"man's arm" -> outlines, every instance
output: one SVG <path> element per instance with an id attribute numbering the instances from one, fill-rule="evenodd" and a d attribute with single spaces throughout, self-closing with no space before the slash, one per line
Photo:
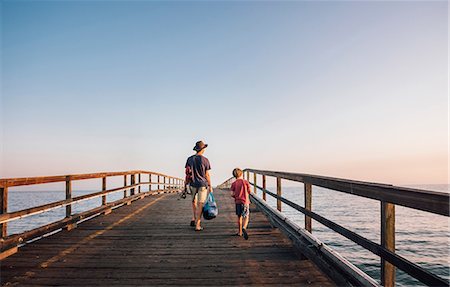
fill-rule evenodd
<path id="1" fill-rule="evenodd" d="M 210 175 L 209 170 L 206 170 L 206 171 L 205 175 L 208 183 L 209 189 L 210 192 L 214 192 L 213 191 L 211 183 Z"/>

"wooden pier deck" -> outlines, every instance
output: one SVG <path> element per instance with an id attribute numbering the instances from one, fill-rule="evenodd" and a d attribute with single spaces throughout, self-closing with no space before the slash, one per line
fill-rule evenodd
<path id="1" fill-rule="evenodd" d="M 291 242 L 282 235 L 278 229 L 272 228 L 264 215 L 252 206 L 249 230 L 250 237 L 248 241 L 232 235 L 236 232 L 234 206 L 228 191 L 216 189 L 215 194 L 220 213 L 217 219 L 202 222 L 205 229 L 201 232 L 196 232 L 189 225 L 191 210 L 190 199 L 179 199 L 179 194 L 165 194 L 150 196 L 114 210 L 111 214 L 103 215 L 80 224 L 75 230 L 61 232 L 26 245 L 20 248 L 19 252 L 1 261 L 1 285 L 6 286 L 73 286 L 116 285 L 125 286 L 142 285 L 146 286 L 163 285 L 263 285 L 334 286 L 333 282 L 316 267 L 311 261 L 297 257 Z"/>

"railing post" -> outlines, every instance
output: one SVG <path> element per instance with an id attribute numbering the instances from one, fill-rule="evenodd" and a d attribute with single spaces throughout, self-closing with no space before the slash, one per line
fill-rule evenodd
<path id="1" fill-rule="evenodd" d="M 277 177 L 277 195 L 281 197 L 282 196 L 281 185 L 281 178 L 279 177 Z M 277 207 L 278 211 L 282 212 L 281 211 L 281 200 L 277 198 Z"/>
<path id="2" fill-rule="evenodd" d="M 106 177 L 103 177 L 102 180 L 102 191 L 106 191 Z M 103 195 L 102 198 L 102 205 L 106 205 L 106 195 Z"/>
<path id="3" fill-rule="evenodd" d="M 127 185 L 127 176 L 125 173 L 124 178 L 124 187 L 128 186 Z M 124 193 L 124 198 L 128 197 L 127 196 L 127 191 L 125 188 Z"/>
<path id="4" fill-rule="evenodd" d="M 257 191 L 257 187 L 256 189 L 257 181 L 257 175 L 258 174 L 254 173 L 254 179 L 253 177 L 254 181 L 254 192 L 256 195 Z"/>
<path id="5" fill-rule="evenodd" d="M 138 176 L 138 183 L 140 184 L 141 183 L 141 173 L 139 173 Z M 140 185 L 138 187 L 138 193 L 141 193 L 141 185 Z"/>
<path id="6" fill-rule="evenodd" d="M 304 193 L 305 209 L 309 211 L 312 211 L 312 185 L 309 183 L 304 183 Z M 305 229 L 311 233 L 312 231 L 312 220 L 310 216 L 305 215 Z"/>
<path id="7" fill-rule="evenodd" d="M 160 181 L 160 175 L 158 175 L 157 178 L 158 185 L 157 186 L 157 190 L 161 189 L 160 188 L 160 183 L 159 185 Z"/>
<path id="8" fill-rule="evenodd" d="M 131 174 L 131 185 L 134 185 L 135 184 L 135 180 L 136 180 L 135 174 Z M 130 196 L 134 195 L 135 193 L 135 187 L 132 187 L 130 190 Z"/>
<path id="9" fill-rule="evenodd" d="M 8 189 L 7 187 L 4 187 L 0 188 L 0 214 L 8 213 L 7 212 L 8 194 Z M 1 237 L 4 238 L 7 236 L 7 222 L 0 224 L 1 232 Z"/>
<path id="10" fill-rule="evenodd" d="M 390 251 L 395 252 L 395 206 L 394 204 L 382 201 L 381 204 L 381 245 Z M 391 287 L 395 286 L 395 266 L 386 261 L 382 257 L 381 262 L 381 281 L 382 285 L 387 287 Z"/>
<path id="11" fill-rule="evenodd" d="M 166 190 L 166 176 L 163 176 L 163 189 Z"/>
<path id="12" fill-rule="evenodd" d="M 264 175 L 262 175 L 262 179 L 263 195 L 263 200 L 266 201 L 266 191 L 265 193 L 266 187 L 266 176 Z"/>
<path id="13" fill-rule="evenodd" d="M 149 191 L 153 190 L 152 189 L 152 185 L 151 183 L 152 179 L 152 176 L 150 172 L 149 175 Z"/>
<path id="14" fill-rule="evenodd" d="M 2 214 L 7 213 L 8 193 L 8 188 L 9 187 L 5 186 L 0 188 L 0 214 Z M 19 247 L 15 246 L 6 250 L 2 250 L 0 254 L 0 260 L 2 260 L 7 257 L 17 252 Z M 3 241 L 3 238 L 7 237 L 7 222 L 0 224 L 1 232 L 1 237 Z"/>
<path id="15" fill-rule="evenodd" d="M 247 181 L 250 181 L 250 178 L 249 171 L 247 171 Z"/>
<path id="16" fill-rule="evenodd" d="M 66 176 L 66 190 L 65 188 L 66 194 L 66 200 L 71 200 L 72 198 L 72 188 L 70 176 Z M 67 218 L 71 217 L 72 209 L 72 203 L 71 203 L 67 205 L 66 206 L 66 218 Z"/>

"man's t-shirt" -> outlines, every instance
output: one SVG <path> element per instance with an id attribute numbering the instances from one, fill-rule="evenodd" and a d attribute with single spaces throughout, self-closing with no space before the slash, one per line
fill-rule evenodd
<path id="1" fill-rule="evenodd" d="M 231 191 L 233 191 L 233 195 L 236 204 L 250 204 L 250 202 L 248 194 L 250 194 L 250 190 L 251 191 L 249 182 L 243 179 L 240 178 L 233 182 L 231 186 Z"/>
<path id="2" fill-rule="evenodd" d="M 201 155 L 194 155 L 188 158 L 186 163 L 185 168 L 189 167 L 192 172 L 192 182 L 188 183 L 193 187 L 208 187 L 208 182 L 206 178 L 206 171 L 211 169 L 210 163 L 208 159 L 205 157 Z"/>

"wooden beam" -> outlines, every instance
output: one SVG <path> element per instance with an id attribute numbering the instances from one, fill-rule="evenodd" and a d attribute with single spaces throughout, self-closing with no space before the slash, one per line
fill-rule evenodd
<path id="1" fill-rule="evenodd" d="M 71 181 L 70 176 L 67 176 L 66 179 L 66 200 L 71 200 L 72 198 L 72 185 Z M 66 204 L 66 218 L 68 218 L 71 216 L 72 212 L 72 204 L 68 204 L 67 206 Z"/>
<path id="2" fill-rule="evenodd" d="M 131 185 L 134 185 L 136 180 L 136 178 L 135 174 L 132 174 L 131 177 Z M 133 196 L 135 193 L 135 189 L 134 187 L 130 189 L 130 196 Z"/>
<path id="3" fill-rule="evenodd" d="M 277 194 L 280 198 L 282 195 L 281 182 L 281 178 L 279 177 L 278 176 L 276 180 L 277 184 L 276 188 L 277 190 Z M 281 200 L 279 199 L 277 199 L 277 210 L 280 211 L 281 211 Z"/>
<path id="4" fill-rule="evenodd" d="M 266 191 L 265 193 L 266 187 L 266 176 L 264 175 L 262 175 L 262 179 L 263 195 L 263 200 L 266 201 Z"/>
<path id="5" fill-rule="evenodd" d="M 106 177 L 103 177 L 102 180 L 102 191 L 106 191 Z M 106 195 L 103 195 L 102 198 L 102 205 L 106 205 L 107 200 L 106 199 Z"/>
<path id="6" fill-rule="evenodd" d="M 387 249 L 395 253 L 395 205 L 391 203 L 381 202 L 381 245 Z M 381 281 L 383 286 L 390 287 L 394 287 L 396 279 L 395 278 L 396 273 L 395 266 L 385 260 L 381 257 Z"/>
<path id="7" fill-rule="evenodd" d="M 147 190 L 151 191 L 152 189 L 152 176 L 153 175 L 149 174 L 149 189 Z"/>
<path id="8" fill-rule="evenodd" d="M 2 260 L 9 256 L 10 256 L 18 252 L 18 247 L 16 246 L 1 252 L 0 255 L 0 260 Z"/>
<path id="9" fill-rule="evenodd" d="M 305 183 L 304 186 L 304 191 L 305 209 L 311 211 L 312 211 L 312 185 L 308 183 Z M 305 229 L 311 233 L 312 231 L 312 220 L 310 216 L 305 215 Z"/>
<path id="10" fill-rule="evenodd" d="M 257 175 L 258 174 L 254 173 L 253 182 L 254 180 L 254 192 L 256 195 L 257 191 Z"/>
<path id="11" fill-rule="evenodd" d="M 139 173 L 138 176 L 138 183 L 141 183 L 141 173 Z M 138 193 L 141 193 L 141 187 L 139 184 L 138 189 Z"/>
<path id="12" fill-rule="evenodd" d="M 61 175 L 59 176 L 45 176 L 37 177 L 15 178 L 6 178 L 0 179 L 0 188 L 5 187 L 19 186 L 39 184 L 48 183 L 61 182 L 65 182 L 66 178 L 66 175 Z M 135 170 L 137 171 L 113 172 L 94 173 L 82 174 L 75 174 L 69 175 L 72 181 L 91 179 L 106 177 L 110 177 L 126 175 L 137 174 L 137 173 L 150 174 L 165 176 L 167 176 L 163 174 L 149 171 Z"/>
<path id="13" fill-rule="evenodd" d="M 303 182 L 307 182 L 313 185 L 342 192 L 382 201 L 390 202 L 394 204 L 434 213 L 446 216 L 450 216 L 450 193 L 438 192 L 433 191 L 400 187 L 384 184 L 358 181 L 305 174 L 271 171 L 250 169 L 245 171 L 254 172 L 268 176 L 279 177 L 292 181 Z"/>
<path id="14" fill-rule="evenodd" d="M 161 189 L 160 188 L 160 183 L 159 185 L 160 181 L 160 175 L 157 175 L 157 183 L 158 181 L 157 190 Z"/>
<path id="15" fill-rule="evenodd" d="M 5 214 L 7 213 L 8 193 L 8 187 L 1 187 L 0 190 L 0 214 Z M 1 234 L 1 238 L 5 238 L 7 235 L 7 222 L 0 224 Z"/>
<path id="16" fill-rule="evenodd" d="M 124 175 L 124 187 L 128 186 L 127 185 L 127 175 Z M 127 196 L 127 191 L 125 188 L 123 192 L 124 192 L 123 198 L 126 198 Z"/>

